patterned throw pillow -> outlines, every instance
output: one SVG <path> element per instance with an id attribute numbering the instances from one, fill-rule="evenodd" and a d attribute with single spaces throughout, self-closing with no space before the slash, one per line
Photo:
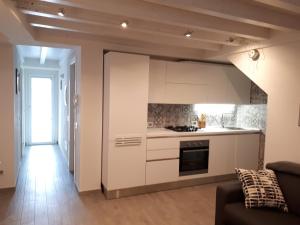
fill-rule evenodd
<path id="1" fill-rule="evenodd" d="M 241 169 L 235 169 L 242 184 L 243 190 L 245 197 L 245 204 L 246 208 L 261 207 L 267 207 L 278 208 L 284 211 L 284 212 L 288 212 L 288 208 L 281 190 L 278 183 L 275 173 L 271 170 L 258 170 L 260 171 Z"/>

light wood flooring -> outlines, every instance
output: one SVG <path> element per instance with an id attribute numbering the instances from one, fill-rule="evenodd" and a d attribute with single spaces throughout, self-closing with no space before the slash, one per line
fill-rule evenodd
<path id="1" fill-rule="evenodd" d="M 97 192 L 82 194 L 78 194 L 75 187 L 72 174 L 70 174 L 57 146 L 34 146 L 26 149 L 21 168 L 17 186 L 15 191 L 0 190 L 0 225 L 76 225 L 190 225 L 214 225 L 215 194 L 216 184 L 212 184 L 135 196 L 112 200 L 106 200 L 101 192 Z"/>

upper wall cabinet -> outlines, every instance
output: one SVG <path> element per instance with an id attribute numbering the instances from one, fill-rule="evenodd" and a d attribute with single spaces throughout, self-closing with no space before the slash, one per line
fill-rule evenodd
<path id="1" fill-rule="evenodd" d="M 248 104 L 250 99 L 250 80 L 237 69 L 233 66 L 204 63 L 176 62 L 171 62 L 156 60 L 150 60 L 149 103 L 191 104 L 200 103 L 219 103 Z"/>
<path id="2" fill-rule="evenodd" d="M 164 102 L 165 90 L 166 68 L 166 61 L 152 60 L 150 60 L 149 73 L 149 102 L 152 103 L 166 103 Z"/>

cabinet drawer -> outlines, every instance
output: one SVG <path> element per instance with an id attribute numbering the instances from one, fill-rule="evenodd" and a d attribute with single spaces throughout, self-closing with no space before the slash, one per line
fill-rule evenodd
<path id="1" fill-rule="evenodd" d="M 167 160 L 157 161 L 147 162 L 146 165 L 146 184 L 154 184 L 161 183 L 170 182 L 178 180 L 179 174 L 179 159 L 175 159 L 171 160 Z"/>
<path id="2" fill-rule="evenodd" d="M 161 150 L 155 150 L 147 151 L 147 161 L 149 160 L 153 160 L 168 159 L 172 159 L 179 158 L 179 149 L 165 149 Z"/>
<path id="3" fill-rule="evenodd" d="M 179 139 L 177 138 L 156 138 L 152 139 L 147 139 L 147 150 L 151 150 L 168 149 L 179 149 Z"/>

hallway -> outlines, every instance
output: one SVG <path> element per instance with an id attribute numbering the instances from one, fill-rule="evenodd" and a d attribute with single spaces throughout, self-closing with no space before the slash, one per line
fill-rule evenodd
<path id="1" fill-rule="evenodd" d="M 27 148 L 23 160 L 16 191 L 0 190 L 0 225 L 114 225 L 212 225 L 214 221 L 214 215 L 215 193 L 216 184 L 212 184 L 180 189 L 135 196 L 112 200 L 105 200 L 103 194 L 99 191 L 82 194 L 78 194 L 73 181 L 73 177 L 69 172 L 60 152 L 57 146 L 53 146 L 42 145 Z"/>
<path id="2" fill-rule="evenodd" d="M 69 172 L 58 147 L 49 145 L 39 145 L 26 148 L 19 175 L 17 186 L 15 193 L 11 191 L 0 192 L 0 200 L 1 204 L 0 213 L 0 224 L 72 224 L 67 212 L 69 205 L 78 195 L 73 181 L 73 177 Z"/>

